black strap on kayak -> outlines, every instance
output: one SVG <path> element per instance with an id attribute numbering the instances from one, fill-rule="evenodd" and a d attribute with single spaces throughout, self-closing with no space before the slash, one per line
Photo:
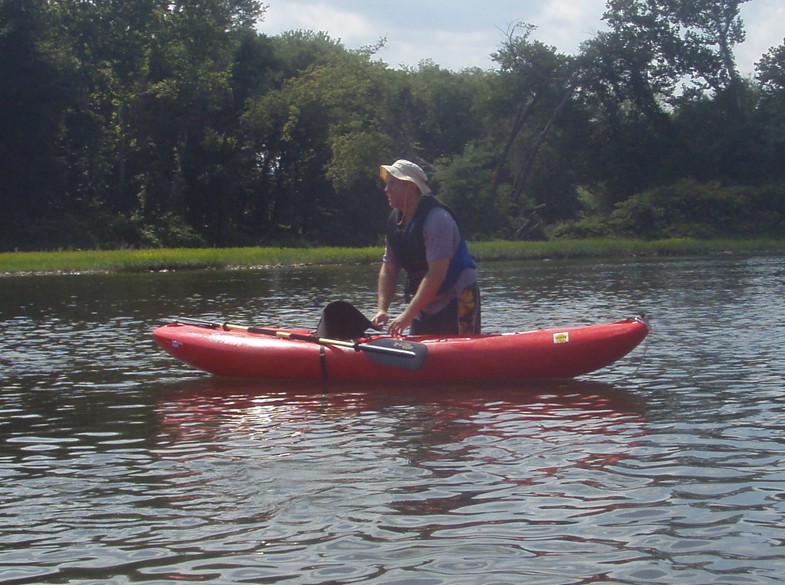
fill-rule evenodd
<path id="1" fill-rule="evenodd" d="M 324 345 L 321 345 L 319 354 L 320 356 L 320 363 L 323 383 L 324 383 L 326 389 L 326 384 L 328 377 L 327 365 L 326 358 L 326 350 Z"/>

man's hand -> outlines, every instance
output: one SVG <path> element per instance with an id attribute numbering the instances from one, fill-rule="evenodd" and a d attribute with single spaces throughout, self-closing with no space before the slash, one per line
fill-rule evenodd
<path id="1" fill-rule="evenodd" d="M 376 327 L 381 329 L 385 328 L 389 320 L 389 314 L 385 311 L 378 311 L 371 320 L 372 324 Z"/>

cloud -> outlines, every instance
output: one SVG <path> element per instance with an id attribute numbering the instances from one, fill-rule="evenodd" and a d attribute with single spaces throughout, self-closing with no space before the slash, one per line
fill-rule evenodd
<path id="1" fill-rule="evenodd" d="M 456 70 L 473 67 L 488 69 L 493 65 L 490 54 L 498 44 L 496 36 L 480 32 L 459 33 L 443 30 L 431 31 L 427 44 L 416 34 L 402 34 L 398 31 L 388 36 L 385 47 L 377 53 L 377 57 L 393 67 L 397 67 L 401 65 L 414 66 L 425 60 L 431 60 L 442 68 Z"/>
<path id="2" fill-rule="evenodd" d="M 601 18 L 606 8 L 604 0 L 585 0 L 578 2 L 571 0 L 556 0 L 545 3 L 542 9 L 534 15 L 533 23 L 539 27 L 534 35 L 536 39 L 545 44 L 557 47 L 560 51 L 570 53 L 576 52 L 580 44 L 594 36 L 599 29 L 605 28 Z"/>
<path id="3" fill-rule="evenodd" d="M 740 11 L 741 17 L 745 24 L 746 36 L 746 42 L 736 47 L 735 53 L 738 67 L 743 74 L 754 74 L 754 66 L 769 49 L 782 44 L 784 35 L 782 24 L 785 20 L 785 6 L 781 0 L 758 0 L 742 5 Z"/>
<path id="4" fill-rule="evenodd" d="M 406 66 L 416 67 L 421 61 L 431 59 L 443 68 L 458 70 L 468 67 L 491 68 L 490 53 L 497 48 L 501 40 L 499 29 L 479 26 L 462 17 L 453 10 L 451 18 L 436 18 L 436 6 L 427 4 L 428 12 L 416 11 L 417 2 L 403 0 L 398 4 L 402 14 L 407 12 L 407 1 L 420 18 L 413 20 L 387 18 L 386 12 L 372 10 L 372 2 L 365 3 L 359 8 L 356 3 L 339 2 L 290 2 L 270 4 L 259 27 L 260 32 L 274 35 L 284 31 L 302 29 L 316 32 L 325 31 L 332 39 L 340 41 L 347 49 L 357 49 L 377 43 L 381 39 L 385 39 L 385 45 L 375 56 L 393 67 Z M 350 3 L 353 8 L 345 8 Z"/>
<path id="5" fill-rule="evenodd" d="M 281 2 L 270 5 L 265 13 L 263 22 L 259 28 L 263 32 L 269 30 L 279 32 L 299 29 L 327 33 L 333 40 L 339 40 L 348 48 L 357 47 L 374 42 L 382 35 L 376 35 L 378 26 L 365 15 L 359 12 L 351 10 L 342 10 L 326 3 L 298 2 Z"/>
<path id="6" fill-rule="evenodd" d="M 387 44 L 375 56 L 393 67 L 406 66 L 416 67 L 423 60 L 430 59 L 442 68 L 457 70 L 472 67 L 487 69 L 494 67 L 489 54 L 499 49 L 510 27 L 521 21 L 536 26 L 531 38 L 569 54 L 575 54 L 582 43 L 606 28 L 602 18 L 606 0 L 488 0 L 482 3 L 469 3 L 452 0 L 398 0 L 393 5 L 386 0 L 267 0 L 268 8 L 258 30 L 271 35 L 299 29 L 325 33 L 351 50 L 373 45 L 384 38 Z M 754 65 L 769 48 L 780 45 L 783 39 L 782 24 L 785 20 L 785 6 L 782 0 L 753 0 L 740 5 L 748 40 L 735 48 L 738 68 L 745 75 L 754 74 Z"/>

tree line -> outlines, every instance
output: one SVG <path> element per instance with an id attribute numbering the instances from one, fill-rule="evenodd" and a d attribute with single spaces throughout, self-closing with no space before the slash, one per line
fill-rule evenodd
<path id="1" fill-rule="evenodd" d="M 456 209 L 468 238 L 541 238 L 626 235 L 645 237 L 779 235 L 785 227 L 785 41 L 759 57 L 754 76 L 740 75 L 732 51 L 746 36 L 738 11 L 745 0 L 606 0 L 605 30 L 584 41 L 576 54 L 570 56 L 534 39 L 535 26 L 523 22 L 509 28 L 493 54 L 494 68 L 452 71 L 426 60 L 415 68 L 392 68 L 375 57 L 383 42 L 353 52 L 323 33 L 299 30 L 271 37 L 259 31 L 266 7 L 257 0 L 0 0 L 0 250 L 118 247 L 284 245 L 366 245 L 379 243 L 388 209 L 378 176 L 378 165 L 407 157 L 425 168 L 441 198 Z"/>

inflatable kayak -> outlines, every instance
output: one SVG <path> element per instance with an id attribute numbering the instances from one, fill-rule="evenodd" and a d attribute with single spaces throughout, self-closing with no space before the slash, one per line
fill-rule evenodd
<path id="1" fill-rule="evenodd" d="M 377 381 L 394 382 L 518 381 L 572 378 L 609 366 L 636 348 L 647 336 L 649 327 L 641 316 L 611 323 L 463 337 L 449 336 L 422 336 L 397 338 L 381 335 L 370 335 L 352 339 L 330 339 L 306 330 L 248 327 L 183 318 L 155 329 L 152 336 L 165 351 L 186 364 L 218 376 L 266 380 L 357 382 Z"/>

